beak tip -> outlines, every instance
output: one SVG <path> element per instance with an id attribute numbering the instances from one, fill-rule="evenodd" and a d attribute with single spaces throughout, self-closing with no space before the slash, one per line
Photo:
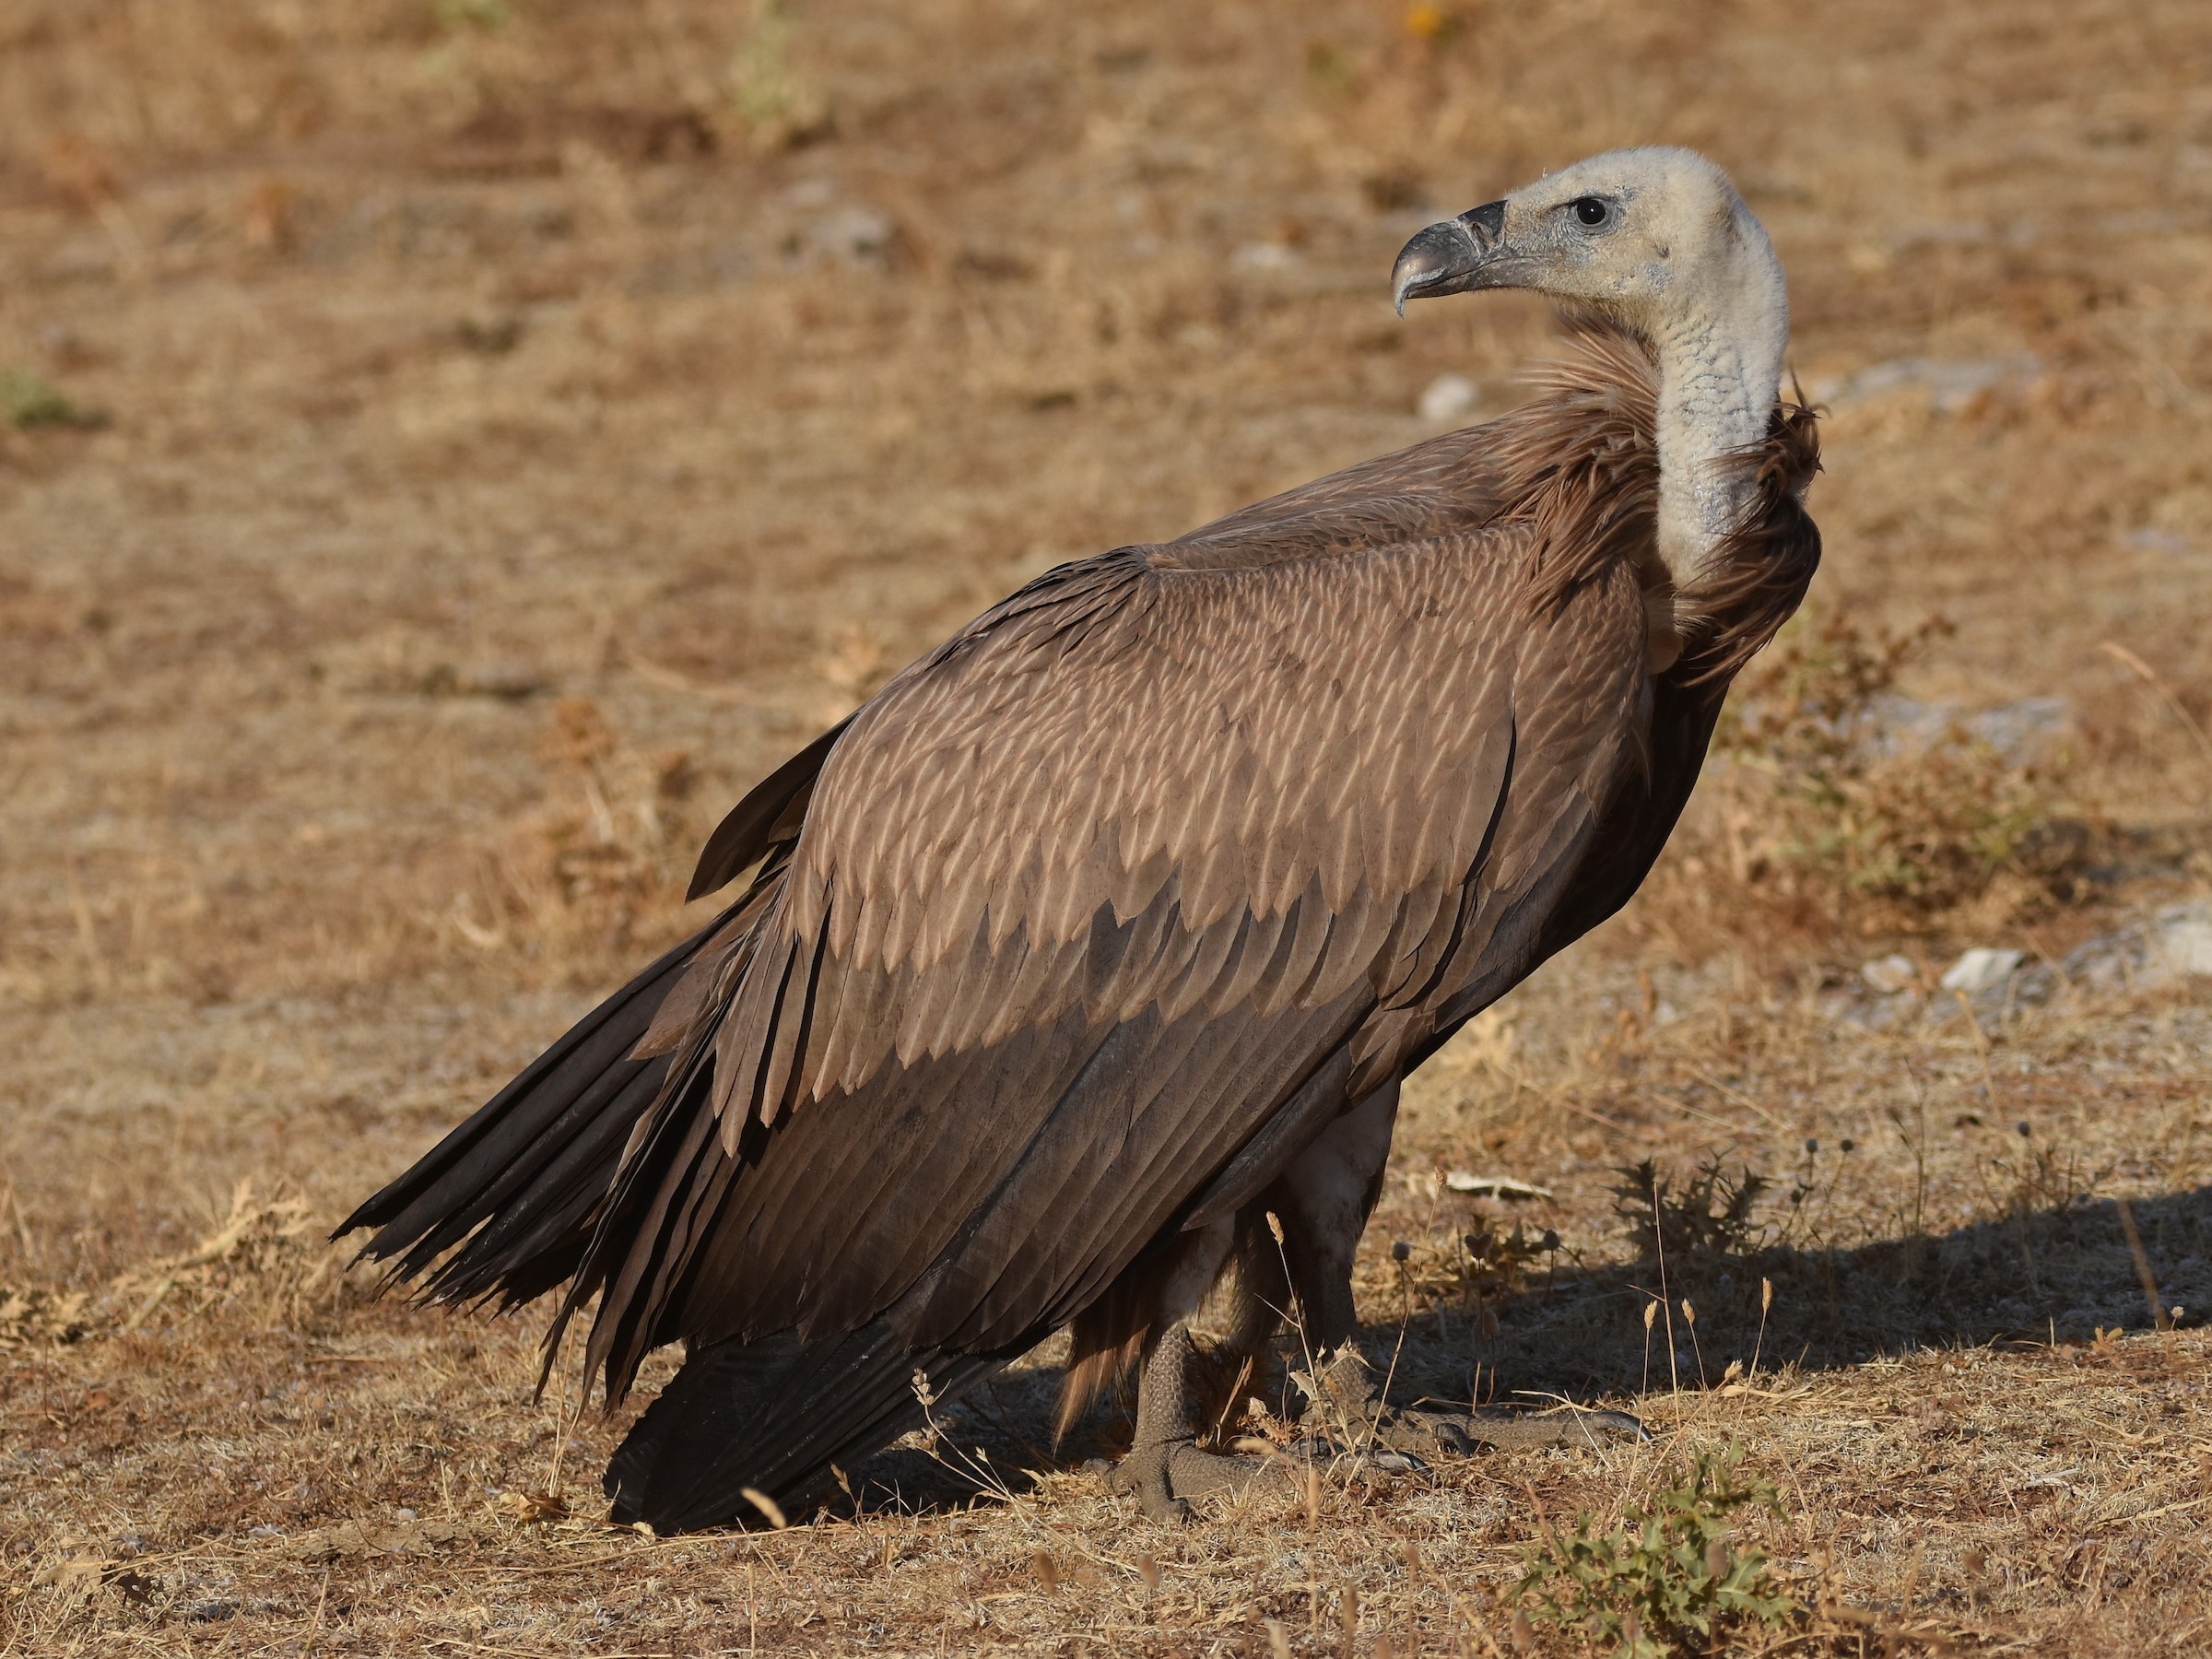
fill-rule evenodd
<path id="1" fill-rule="evenodd" d="M 1427 227 L 1405 245 L 1392 270 L 1393 300 L 1402 319 L 1407 299 L 1463 291 L 1479 256 L 1465 227 L 1453 220 Z"/>
<path id="2" fill-rule="evenodd" d="M 1407 300 L 1418 297 L 1435 285 L 1440 274 L 1433 262 L 1414 258 L 1410 248 L 1394 265 L 1391 277 L 1391 289 L 1394 305 L 1400 319 L 1404 319 Z"/>

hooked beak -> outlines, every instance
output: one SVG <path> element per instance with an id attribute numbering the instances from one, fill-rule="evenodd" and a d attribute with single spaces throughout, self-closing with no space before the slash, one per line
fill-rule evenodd
<path id="1" fill-rule="evenodd" d="M 1506 286 L 1488 278 L 1488 270 L 1507 254 L 1502 237 L 1506 203 L 1500 200 L 1480 206 L 1458 217 L 1429 226 L 1415 235 L 1400 253 L 1392 274 L 1394 299 L 1401 317 L 1406 299 L 1448 295 L 1483 287 Z"/>

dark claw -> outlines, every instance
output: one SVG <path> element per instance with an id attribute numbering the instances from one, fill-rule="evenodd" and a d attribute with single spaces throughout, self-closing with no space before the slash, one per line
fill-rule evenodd
<path id="1" fill-rule="evenodd" d="M 1117 1495 L 1135 1497 L 1147 1518 L 1162 1524 L 1182 1524 L 1191 1518 L 1188 1498 L 1242 1488 L 1267 1467 L 1266 1460 L 1202 1452 L 1192 1440 L 1181 1439 L 1133 1449 L 1108 1476 L 1108 1488 Z"/>

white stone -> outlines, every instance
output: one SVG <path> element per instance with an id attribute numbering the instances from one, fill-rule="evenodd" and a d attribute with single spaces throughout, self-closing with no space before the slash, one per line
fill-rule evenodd
<path id="1" fill-rule="evenodd" d="M 1254 241 L 1241 246 L 1235 252 L 1234 262 L 1241 267 L 1262 270 L 1284 270 L 1299 265 L 1300 257 L 1296 250 L 1282 243 L 1270 241 Z"/>
<path id="2" fill-rule="evenodd" d="M 2157 935 L 2157 949 L 2166 967 L 2173 972 L 2194 976 L 2212 976 L 2212 919 L 2190 908 L 2160 918 Z"/>
<path id="3" fill-rule="evenodd" d="M 1900 393 L 1921 393 L 1938 410 L 1953 413 L 1981 394 L 2006 385 L 2032 382 L 2041 373 L 2041 364 L 2032 354 L 2018 353 L 1996 358 L 1959 360 L 1917 356 L 1897 359 L 1867 366 L 1820 394 L 1840 405 Z"/>
<path id="4" fill-rule="evenodd" d="M 2100 990 L 2159 988 L 2184 978 L 2212 976 L 2212 901 L 2199 900 L 2167 907 L 2085 943 L 2066 959 L 2067 978 Z"/>
<path id="5" fill-rule="evenodd" d="M 828 211 L 813 223 L 807 232 L 807 243 L 818 255 L 863 265 L 888 264 L 892 258 L 900 234 L 898 221 L 888 213 L 863 206 L 850 206 Z"/>
<path id="6" fill-rule="evenodd" d="M 1943 975 L 1940 982 L 1944 989 L 1974 996 L 2001 987 L 2018 969 L 2023 958 L 2019 950 L 1984 947 L 1976 947 L 1964 952 Z"/>
<path id="7" fill-rule="evenodd" d="M 1438 376 L 1420 393 L 1416 410 L 1423 420 L 1436 422 L 1455 420 L 1471 412 L 1480 400 L 1478 387 L 1465 376 L 1448 372 Z"/>
<path id="8" fill-rule="evenodd" d="M 1918 982 L 1918 970 L 1910 958 L 1894 953 L 1863 964 L 1859 971 L 1865 983 L 1877 994 L 1890 995 L 1908 990 Z"/>

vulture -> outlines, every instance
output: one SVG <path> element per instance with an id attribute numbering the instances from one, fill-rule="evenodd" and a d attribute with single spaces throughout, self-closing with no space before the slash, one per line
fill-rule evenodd
<path id="1" fill-rule="evenodd" d="M 587 1367 L 613 1407 L 656 1347 L 683 1343 L 681 1369 L 635 1421 L 605 1475 L 614 1519 L 666 1533 L 806 1509 L 854 1466 L 1060 1329 L 1071 1333 L 1062 1418 L 1135 1375 L 1135 1441 L 1113 1480 L 1163 1520 L 1253 1468 L 1200 1444 L 1186 1324 L 1218 1279 L 1243 1285 L 1231 1344 L 1264 1347 L 1292 1304 L 1312 1350 L 1354 1353 L 1353 1252 L 1379 1194 L 1402 1081 L 1467 1020 L 1627 901 L 1652 866 L 1691 791 L 1731 679 L 1797 607 L 1820 553 L 1802 497 L 1818 464 L 1813 412 L 1780 395 L 1789 311 L 1771 240 L 1723 171 L 1692 151 L 1648 147 L 1597 155 L 1415 235 L 1392 273 L 1396 302 L 1500 288 L 1549 295 L 1575 344 L 1512 411 L 1277 495 L 1180 536 L 1064 563 L 984 612 L 755 786 L 706 842 L 689 896 L 743 884 L 720 915 L 610 996 L 340 1228 L 375 1230 L 362 1252 L 434 1300 L 509 1309 L 560 1289 L 545 1362 L 588 1308 Z"/>

